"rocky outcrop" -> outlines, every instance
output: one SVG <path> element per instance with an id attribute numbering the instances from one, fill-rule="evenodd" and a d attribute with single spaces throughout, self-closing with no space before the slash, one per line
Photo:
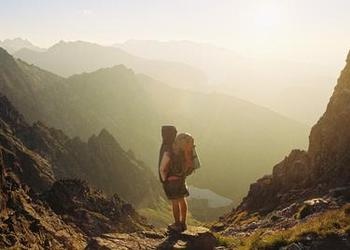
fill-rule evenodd
<path id="1" fill-rule="evenodd" d="M 349 169 L 350 157 L 350 133 L 349 129 L 350 121 L 350 56 L 347 57 L 347 63 L 340 76 L 336 87 L 324 114 L 312 129 L 310 136 L 310 143 L 308 152 L 311 160 L 311 167 L 314 174 L 314 183 L 322 183 L 326 188 L 344 185 L 350 183 L 350 173 Z"/>
<path id="2" fill-rule="evenodd" d="M 7 156 L 10 152 L 1 147 L 0 152 L 1 187 L 0 192 L 1 196 L 0 203 L 0 219 L 2 222 L 0 226 L 0 248 L 29 249 L 84 249 L 90 236 L 97 236 L 103 233 L 116 232 L 133 232 L 151 228 L 146 224 L 145 219 L 141 217 L 136 213 L 131 205 L 124 202 L 116 194 L 112 198 L 108 198 L 100 192 L 90 188 L 86 183 L 76 180 L 63 180 L 54 183 L 51 189 L 47 191 L 42 195 L 38 196 L 31 192 L 31 187 L 21 182 L 17 175 L 11 170 L 16 158 Z"/>
<path id="3" fill-rule="evenodd" d="M 150 228 L 145 219 L 136 213 L 131 204 L 126 203 L 116 194 L 109 198 L 108 198 L 100 191 L 95 190 L 89 187 L 86 182 L 78 180 L 72 180 L 68 179 L 55 182 L 50 190 L 43 194 L 43 199 L 48 202 L 48 203 L 57 214 L 62 215 L 64 220 L 68 223 L 72 223 L 76 225 L 88 236 L 96 236 L 110 232 L 130 232 L 141 231 L 139 230 Z"/>
<path id="4" fill-rule="evenodd" d="M 55 170 L 56 164 L 53 160 L 66 150 L 63 142 L 69 139 L 62 132 L 52 129 L 48 129 L 45 125 L 38 123 L 33 126 L 29 126 L 18 112 L 12 106 L 5 97 L 0 96 L 0 219 L 0 249 L 6 249 L 10 248 L 17 249 L 84 249 L 90 237 L 111 232 L 133 232 L 151 228 L 142 217 L 137 214 L 132 206 L 121 199 L 116 194 L 108 198 L 101 192 L 89 187 L 86 182 L 78 180 L 64 180 L 56 181 Z M 27 147 L 27 142 L 30 148 L 35 148 L 37 153 Z M 48 158 L 44 157 L 37 152 L 44 153 Z"/>
<path id="5" fill-rule="evenodd" d="M 350 129 L 350 85 L 350 56 L 348 56 L 347 63 L 340 76 L 337 85 L 331 98 L 326 111 L 317 123 L 312 129 L 309 138 L 310 141 L 308 151 L 294 150 L 281 162 L 274 166 L 272 175 L 266 176 L 260 179 L 255 183 L 251 185 L 248 194 L 240 205 L 237 210 L 241 211 L 258 212 L 269 212 L 274 209 L 284 207 L 295 201 L 326 194 L 333 188 L 346 186 L 350 185 Z"/>
<path id="6" fill-rule="evenodd" d="M 52 184 L 55 180 L 51 165 L 46 159 L 42 157 L 38 154 L 28 149 L 13 133 L 9 125 L 4 122 L 0 116 L 0 146 L 3 151 L 3 162 L 5 170 L 10 169 L 16 175 L 20 182 L 27 185 L 31 187 L 32 190 L 36 192 L 40 192 L 48 189 Z"/>
<path id="7" fill-rule="evenodd" d="M 231 212 L 221 217 L 220 221 L 213 225 L 212 229 L 230 237 L 238 237 L 240 242 L 250 238 L 251 249 L 328 249 L 332 247 L 338 249 L 348 249 L 350 245 L 349 230 L 350 217 L 347 212 L 350 199 L 350 70 L 350 52 L 345 66 L 341 73 L 336 87 L 328 105 L 327 110 L 312 129 L 309 137 L 310 143 L 307 151 L 294 150 L 283 160 L 273 167 L 272 174 L 259 179 L 251 185 L 248 193 L 239 206 Z"/>
<path id="8" fill-rule="evenodd" d="M 22 182 L 12 170 L 15 166 L 16 162 L 16 155 L 1 146 L 0 147 L 0 169 L 1 173 L 0 192 L 1 195 L 0 200 L 0 222 L 0 249 L 7 249 L 11 248 L 16 249 L 83 249 L 86 245 L 86 238 L 78 228 L 67 224 L 47 206 L 40 201 L 30 190 L 29 186 Z M 34 162 L 29 162 L 23 167 L 27 167 Z"/>
<path id="9" fill-rule="evenodd" d="M 307 152 L 299 150 L 293 150 L 283 161 L 274 166 L 272 175 L 267 175 L 257 180 L 255 183 L 251 184 L 248 194 L 244 199 L 238 209 L 241 210 L 246 210 L 252 212 L 258 211 L 263 213 L 268 212 L 278 207 L 282 207 L 289 203 L 307 196 L 311 191 L 304 188 L 310 187 L 310 181 L 312 177 L 310 166 L 310 161 Z M 313 189 L 312 192 L 316 192 Z"/>

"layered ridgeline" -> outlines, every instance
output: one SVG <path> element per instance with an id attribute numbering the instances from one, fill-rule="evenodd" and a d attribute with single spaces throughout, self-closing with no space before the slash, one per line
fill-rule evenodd
<path id="1" fill-rule="evenodd" d="M 349 249 L 350 245 L 350 132 L 350 52 L 345 67 L 341 73 L 326 111 L 311 131 L 309 139 L 310 143 L 308 151 L 294 150 L 282 161 L 275 166 L 271 175 L 266 175 L 250 186 L 248 194 L 237 208 L 222 218 L 220 223 L 216 225 L 216 229 L 223 230 L 222 235 L 242 235 L 240 239 L 236 237 L 235 241 L 248 246 L 254 246 L 258 249 L 276 249 L 284 245 L 294 244 L 294 248 L 287 249 L 323 249 Z"/>
<path id="2" fill-rule="evenodd" d="M 115 139 L 107 130 L 103 129 L 100 133 L 89 138 L 87 142 L 83 142 L 79 137 L 70 138 L 61 131 L 53 128 L 49 128 L 39 121 L 30 126 L 25 122 L 23 117 L 16 112 L 5 96 L 0 99 L 2 118 L 9 124 L 15 132 L 17 137 L 21 139 L 29 149 L 38 153 L 46 159 L 52 167 L 49 169 L 56 179 L 75 178 L 79 178 L 87 181 L 105 192 L 105 193 L 110 196 L 117 192 L 122 198 L 138 207 L 151 207 L 158 203 L 162 194 L 157 180 L 149 168 L 145 167 L 143 163 L 123 150 Z M 34 184 L 37 180 L 33 177 L 32 180 Z"/>
<path id="3" fill-rule="evenodd" d="M 315 122 L 322 113 L 327 103 L 333 87 L 332 83 L 333 77 L 337 69 L 330 65 L 326 66 L 315 63 L 292 62 L 287 60 L 259 59 L 257 55 L 247 56 L 240 55 L 229 49 L 218 47 L 205 43 L 199 43 L 188 41 L 169 41 L 141 40 L 130 40 L 120 44 L 114 45 L 132 54 L 152 59 L 163 60 L 169 60 L 184 63 L 190 65 L 199 69 L 207 75 L 209 86 L 215 89 L 272 109 L 280 113 L 311 125 Z"/>
<path id="4" fill-rule="evenodd" d="M 89 187 L 85 182 L 71 179 L 56 181 L 55 169 L 57 166 L 48 158 L 30 149 L 34 145 L 27 145 L 26 141 L 32 139 L 39 148 L 47 153 L 52 149 L 57 153 L 62 149 L 56 149 L 59 145 L 53 144 L 56 131 L 49 130 L 42 125 L 29 126 L 4 96 L 0 96 L 0 218 L 1 222 L 0 229 L 0 249 L 82 249 L 89 245 L 92 237 L 111 232 L 133 232 L 151 228 L 146 223 L 144 218 L 140 217 L 135 211 L 132 206 L 121 199 L 116 194 L 107 198 L 104 194 Z"/>
<path id="5" fill-rule="evenodd" d="M 68 76 L 79 73 L 90 72 L 103 68 L 121 64 L 125 65 L 133 69 L 137 72 L 146 74 L 177 87 L 192 88 L 197 88 L 205 84 L 207 80 L 204 74 L 196 68 L 183 63 L 160 60 L 154 60 L 146 59 L 132 55 L 121 49 L 112 47 L 108 47 L 82 41 L 72 42 L 66 42 L 62 41 L 43 51 L 38 51 L 28 48 L 24 48 L 14 53 L 15 57 L 20 58 L 27 62 L 32 63 L 42 68 L 50 71 L 62 76 Z"/>
<path id="6" fill-rule="evenodd" d="M 132 150 L 138 158 L 143 160 L 156 171 L 158 151 L 161 139 L 159 130 L 161 125 L 171 123 L 176 125 L 179 131 L 189 131 L 195 136 L 203 166 L 190 180 L 195 186 L 208 188 L 219 194 L 238 201 L 247 190 L 248 183 L 258 176 L 270 169 L 270 165 L 292 148 L 305 146 L 307 127 L 268 110 L 244 101 L 220 94 L 204 94 L 172 88 L 147 76 L 135 74 L 132 70 L 119 66 L 73 76 L 67 79 L 62 78 L 13 58 L 4 51 L 1 51 L 0 90 L 4 92 L 25 116 L 30 121 L 40 120 L 47 124 L 62 129 L 70 136 L 80 136 L 85 139 L 105 128 L 113 134 L 124 148 Z"/>

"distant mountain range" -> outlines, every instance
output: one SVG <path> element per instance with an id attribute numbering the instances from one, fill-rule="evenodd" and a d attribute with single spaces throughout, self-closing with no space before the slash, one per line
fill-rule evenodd
<path id="1" fill-rule="evenodd" d="M 160 60 L 152 60 L 132 55 L 123 50 L 113 47 L 108 47 L 82 41 L 70 42 L 61 41 L 44 51 L 35 51 L 29 48 L 23 48 L 12 55 L 29 63 L 32 63 L 44 69 L 65 77 L 86 72 L 91 72 L 96 70 L 121 64 L 133 69 L 135 72 L 149 75 L 156 79 L 163 81 L 173 86 L 183 88 L 199 89 L 207 83 L 206 75 L 196 68 L 183 63 Z"/>
<path id="2" fill-rule="evenodd" d="M 142 159 L 153 171 L 157 170 L 157 157 L 160 144 L 160 126 L 164 124 L 175 124 L 179 131 L 188 131 L 194 135 L 204 167 L 190 179 L 191 183 L 199 187 L 208 188 L 221 195 L 228 197 L 237 202 L 247 190 L 247 184 L 261 174 L 270 170 L 269 166 L 293 147 L 306 147 L 307 127 L 271 111 L 248 102 L 221 94 L 206 94 L 173 88 L 147 76 L 135 73 L 124 66 L 117 66 L 72 76 L 66 79 L 43 70 L 20 60 L 16 60 L 5 51 L 0 49 L 0 91 L 4 93 L 25 116 L 31 122 L 39 120 L 49 125 L 61 129 L 70 136 L 79 136 L 84 140 L 106 128 L 126 150 L 131 149 L 138 159 Z"/>
<path id="3" fill-rule="evenodd" d="M 6 39 L 0 46 L 6 49 L 16 57 L 62 76 L 68 76 L 85 72 L 91 72 L 98 69 L 123 64 L 138 73 L 142 73 L 173 86 L 203 92 L 209 92 L 214 91 L 235 96 L 269 108 L 282 114 L 309 125 L 313 124 L 321 114 L 327 103 L 333 87 L 331 83 L 335 81 L 333 77 L 336 72 L 327 67 L 326 62 L 320 62 L 320 65 L 282 60 L 263 60 L 241 56 L 231 50 L 208 44 L 185 41 L 172 41 L 164 42 L 149 40 L 131 40 L 108 47 L 82 41 L 70 42 L 62 41 L 45 50 L 39 48 L 24 39 L 17 38 L 12 40 Z"/>
<path id="4" fill-rule="evenodd" d="M 320 62 L 320 65 L 282 60 L 264 60 L 246 57 L 238 54 L 231 50 L 204 43 L 197 43 L 189 41 L 170 41 L 164 42 L 149 40 L 130 40 L 123 43 L 113 45 L 132 54 L 155 60 L 167 60 L 184 63 L 190 65 L 199 69 L 207 75 L 210 87 L 214 90 L 235 96 L 269 108 L 294 119 L 311 125 L 318 119 L 325 107 L 332 92 L 335 72 L 325 66 L 321 66 L 326 62 Z"/>

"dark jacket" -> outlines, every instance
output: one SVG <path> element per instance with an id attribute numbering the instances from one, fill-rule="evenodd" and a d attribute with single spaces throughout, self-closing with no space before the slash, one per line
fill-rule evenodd
<path id="1" fill-rule="evenodd" d="M 172 154 L 173 156 L 172 147 L 172 146 L 176 137 L 177 131 L 175 126 L 168 125 L 166 126 L 162 126 L 161 132 L 162 138 L 162 143 L 160 149 L 159 157 L 158 168 L 159 178 L 161 182 L 163 182 L 161 178 L 159 169 L 160 165 L 163 155 L 165 152 L 169 152 L 171 156 Z"/>

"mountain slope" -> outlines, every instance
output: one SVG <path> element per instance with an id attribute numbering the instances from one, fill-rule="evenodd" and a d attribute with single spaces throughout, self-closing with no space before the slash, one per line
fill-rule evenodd
<path id="1" fill-rule="evenodd" d="M 0 112 L 7 123 L 11 125 L 12 129 L 17 137 L 21 139 L 29 149 L 38 153 L 45 158 L 42 165 L 47 165 L 46 171 L 52 180 L 66 178 L 80 178 L 87 181 L 97 187 L 101 189 L 110 196 L 116 193 L 129 202 L 137 206 L 146 207 L 153 206 L 157 204 L 162 194 L 157 180 L 150 170 L 139 161 L 125 152 L 110 133 L 103 129 L 98 136 L 93 135 L 87 142 L 83 142 L 77 137 L 72 139 L 66 136 L 62 131 L 46 127 L 42 122 L 37 122 L 30 126 L 26 123 L 24 119 L 12 106 L 8 101 L 6 97 L 0 97 L 0 101 L 1 107 Z M 27 177 L 32 182 L 31 186 L 35 187 L 43 177 L 34 178 L 34 172 Z M 49 182 L 46 186 L 50 186 Z"/>
<path id="2" fill-rule="evenodd" d="M 90 237 L 110 232 L 133 232 L 148 228 L 144 219 L 137 214 L 131 205 L 126 203 L 117 195 L 107 198 L 104 194 L 89 187 L 86 183 L 76 180 L 66 180 L 56 181 L 53 165 L 50 160 L 29 149 L 18 136 L 34 141 L 39 144 L 38 136 L 31 137 L 29 133 L 33 128 L 27 125 L 23 118 L 4 96 L 0 95 L 0 218 L 1 222 L 0 229 L 0 248 L 5 249 L 16 249 L 20 248 L 27 249 L 84 249 Z M 48 142 L 44 136 L 41 142 Z"/>
<path id="3" fill-rule="evenodd" d="M 81 41 L 71 42 L 65 42 L 61 41 L 43 52 L 39 52 L 28 49 L 23 49 L 15 53 L 14 56 L 27 62 L 32 63 L 42 68 L 53 72 L 62 76 L 69 76 L 75 74 L 94 71 L 106 67 L 122 64 L 132 68 L 137 72 L 144 73 L 174 86 L 186 88 L 196 88 L 206 83 L 206 78 L 200 70 L 182 63 L 177 63 L 168 61 L 152 60 L 148 60 L 140 57 L 134 56 L 118 48 L 108 47 Z"/>
<path id="4" fill-rule="evenodd" d="M 58 157 L 55 161 L 58 170 L 62 173 L 57 175 L 62 178 L 66 178 L 70 176 L 76 176 L 85 179 L 102 190 L 108 195 L 112 195 L 117 192 L 123 198 L 137 207 L 152 207 L 159 203 L 160 198 L 163 194 L 161 191 L 158 181 L 153 173 L 143 163 L 127 153 L 123 150 L 111 134 L 107 130 L 103 130 L 96 136 L 90 137 L 87 143 L 81 142 L 78 138 L 68 141 L 64 144 L 67 150 L 63 155 Z"/>
<path id="5" fill-rule="evenodd" d="M 346 66 L 342 71 L 325 113 L 311 130 L 309 147 L 307 151 L 294 150 L 281 162 L 274 166 L 272 175 L 267 175 L 251 185 L 248 194 L 236 209 L 222 217 L 219 230 L 225 235 L 243 235 L 242 242 L 252 241 L 255 236 L 255 248 L 260 249 L 276 249 L 289 244 L 302 249 L 329 249 L 333 247 L 337 249 L 350 249 L 350 168 L 350 135 L 349 131 L 350 121 L 350 53 L 348 54 Z"/>
<path id="6" fill-rule="evenodd" d="M 125 149 L 131 149 L 139 159 L 143 159 L 147 165 L 156 170 L 157 158 L 160 142 L 159 127 L 164 124 L 171 123 L 176 125 L 180 131 L 190 131 L 196 139 L 203 166 L 190 180 L 194 185 L 210 189 L 219 194 L 238 201 L 247 189 L 247 184 L 261 174 L 269 170 L 268 166 L 289 151 L 292 147 L 305 146 L 305 136 L 307 128 L 300 124 L 261 107 L 232 97 L 219 94 L 204 94 L 172 88 L 147 76 L 137 74 L 123 66 L 117 66 L 112 68 L 102 69 L 95 72 L 72 76 L 67 79 L 61 78 L 53 84 L 48 80 L 36 85 L 46 87 L 33 92 L 31 98 L 41 104 L 35 109 L 26 110 L 26 100 L 21 99 L 16 95 L 9 95 L 10 100 L 23 112 L 29 121 L 41 120 L 45 123 L 63 130 L 70 136 L 81 136 L 84 140 L 92 134 L 97 134 L 104 128 L 111 132 Z M 31 76 L 36 75 L 35 71 L 40 69 L 17 60 L 17 75 L 25 75 L 27 80 L 18 79 L 22 84 L 31 86 L 35 84 Z M 5 80 L 5 87 L 8 76 L 7 70 L 0 77 Z M 51 75 L 52 79 L 57 79 L 57 75 Z M 21 92 L 22 88 L 18 88 L 16 92 Z M 0 89 L 7 89 L 0 85 Z"/>

